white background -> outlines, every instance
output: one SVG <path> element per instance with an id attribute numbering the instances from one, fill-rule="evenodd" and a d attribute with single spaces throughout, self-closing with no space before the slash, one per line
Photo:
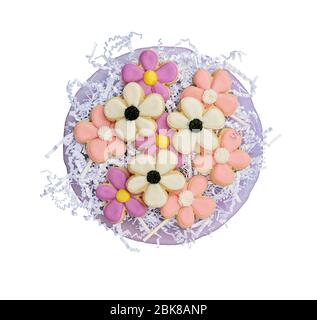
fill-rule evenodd
<path id="1" fill-rule="evenodd" d="M 1 167 L 0 251 L 0 298 L 34 298 L 160 299 L 202 299 L 317 298 L 317 239 L 316 178 L 317 94 L 316 1 L 210 1 L 123 1 L 11 1 L 0 1 L 0 17 Z M 86 79 L 93 71 L 84 55 L 90 52 L 95 41 L 99 43 L 116 34 L 126 34 L 131 31 L 142 32 L 146 38 L 144 44 L 155 44 L 161 36 L 166 44 L 173 44 L 181 38 L 190 38 L 202 53 L 216 55 L 238 49 L 248 53 L 241 67 L 250 76 L 259 76 L 257 93 L 254 100 L 265 128 L 272 126 L 274 130 L 272 136 L 283 134 L 267 151 L 267 168 L 262 172 L 249 200 L 231 221 L 212 236 L 201 239 L 190 249 L 182 246 L 157 248 L 149 245 L 139 245 L 140 253 L 131 252 L 115 237 L 94 222 L 88 222 L 57 209 L 50 200 L 39 198 L 44 183 L 39 173 L 47 167 L 62 175 L 65 171 L 61 156 L 61 148 L 47 161 L 43 155 L 62 137 L 63 123 L 69 107 L 65 89 L 67 81 L 74 78 Z"/>

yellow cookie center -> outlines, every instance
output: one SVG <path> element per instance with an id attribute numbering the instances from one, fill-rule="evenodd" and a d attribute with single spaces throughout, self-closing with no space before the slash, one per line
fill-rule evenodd
<path id="1" fill-rule="evenodd" d="M 116 200 L 121 203 L 124 203 L 130 200 L 130 196 L 129 192 L 123 189 L 121 189 L 117 191 L 116 196 Z"/>
<path id="2" fill-rule="evenodd" d="M 158 77 L 155 71 L 151 70 L 149 70 L 144 73 L 143 79 L 146 85 L 152 86 L 156 84 L 157 83 Z"/>
<path id="3" fill-rule="evenodd" d="M 157 135 L 156 138 L 156 143 L 157 147 L 163 149 L 167 149 L 170 143 L 170 141 L 169 137 L 162 135 Z"/>

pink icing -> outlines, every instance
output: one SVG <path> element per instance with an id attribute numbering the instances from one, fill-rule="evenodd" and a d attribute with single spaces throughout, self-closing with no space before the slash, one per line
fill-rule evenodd
<path id="1" fill-rule="evenodd" d="M 195 218 L 200 219 L 204 219 L 210 216 L 213 212 L 216 206 L 215 202 L 212 198 L 201 196 L 206 189 L 208 184 L 207 178 L 203 176 L 193 176 L 189 181 L 185 187 L 181 192 L 170 194 L 167 202 L 161 209 L 161 214 L 167 219 L 171 218 L 175 216 L 180 227 L 185 228 L 191 227 L 195 220 Z M 193 201 L 190 205 L 182 206 L 179 201 L 181 196 L 182 192 L 187 190 L 193 193 Z"/>
<path id="2" fill-rule="evenodd" d="M 75 138 L 77 142 L 82 144 L 86 144 L 86 150 L 88 155 L 91 160 L 97 163 L 101 163 L 105 162 L 108 158 L 109 154 L 116 156 L 120 156 L 124 154 L 126 150 L 126 147 L 123 141 L 116 137 L 112 128 L 113 124 L 105 117 L 104 112 L 104 106 L 98 105 L 92 109 L 90 114 L 91 122 L 87 120 L 80 121 L 75 125 L 73 133 Z M 103 140 L 99 138 L 98 133 L 98 129 L 103 126 L 106 126 L 111 130 L 112 134 L 112 140 L 108 141 Z"/>
<path id="3" fill-rule="evenodd" d="M 230 75 L 226 70 L 220 69 L 216 71 L 213 75 L 210 75 L 208 71 L 204 69 L 198 69 L 195 74 L 193 78 L 193 84 L 196 86 L 190 86 L 185 89 L 182 93 L 181 98 L 190 96 L 195 98 L 201 101 L 207 107 L 211 106 L 205 103 L 204 103 L 202 97 L 205 90 L 212 89 L 217 93 L 217 98 L 214 104 L 217 107 L 223 112 L 225 116 L 231 116 L 236 110 L 238 105 L 238 101 L 237 97 L 227 92 L 231 90 L 232 81 Z"/>
<path id="4" fill-rule="evenodd" d="M 220 142 L 220 146 L 214 151 L 213 155 L 209 154 L 199 155 L 194 159 L 194 164 L 197 169 L 203 172 L 207 172 L 211 170 L 210 175 L 211 181 L 216 184 L 221 186 L 225 186 L 229 185 L 233 182 L 235 178 L 235 174 L 234 170 L 241 170 L 245 168 L 250 164 L 251 160 L 250 156 L 244 151 L 239 149 L 242 142 L 241 136 L 234 130 L 230 128 L 224 128 L 220 133 L 219 138 Z M 218 163 L 216 155 L 218 148 L 223 148 L 227 150 L 229 156 L 228 160 L 224 163 Z"/>

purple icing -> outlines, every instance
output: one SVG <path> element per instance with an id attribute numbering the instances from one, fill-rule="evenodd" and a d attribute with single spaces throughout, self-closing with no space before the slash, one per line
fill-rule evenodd
<path id="1" fill-rule="evenodd" d="M 176 80 L 178 72 L 176 64 L 172 62 L 168 62 L 164 64 L 157 68 L 159 62 L 157 54 L 151 50 L 145 50 L 140 53 L 139 59 L 140 67 L 134 64 L 129 63 L 124 65 L 122 69 L 122 78 L 125 83 L 136 82 L 140 84 L 144 90 L 145 94 L 148 94 L 152 92 L 162 95 L 162 96 L 166 102 L 169 97 L 169 89 L 163 84 L 172 82 Z M 158 77 L 158 82 L 152 86 L 147 85 L 143 80 L 144 71 L 148 70 L 152 70 L 156 72 Z"/>
<path id="2" fill-rule="evenodd" d="M 142 65 L 145 70 L 154 70 L 157 66 L 158 62 L 158 58 L 156 53 L 154 51 L 150 50 L 145 50 L 140 54 L 139 61 L 141 65 Z"/>
<path id="3" fill-rule="evenodd" d="M 223 210 L 228 212 L 232 209 L 230 215 L 221 223 L 216 221 L 207 227 L 200 233 L 200 237 L 210 234 L 227 222 L 232 216 L 234 216 L 247 200 L 257 180 L 259 174 L 259 170 L 256 170 L 256 176 L 254 180 L 246 185 L 244 187 L 238 194 L 241 202 L 236 202 L 233 208 L 229 208 L 229 204 L 224 201 L 217 201 L 217 206 Z M 239 103 L 244 106 L 245 110 L 248 112 L 253 112 L 256 116 L 252 118 L 252 122 L 251 124 L 257 136 L 262 140 L 262 128 L 260 120 L 257 114 L 252 101 L 250 97 L 239 97 Z M 138 224 L 131 220 L 126 220 L 121 224 L 122 230 L 129 230 L 132 235 L 139 232 L 138 229 Z M 107 76 L 107 71 L 103 70 L 99 70 L 93 74 L 89 81 L 98 83 L 106 80 Z M 158 233 L 160 237 L 160 244 L 172 245 L 177 244 L 172 237 L 160 230 Z M 175 53 L 176 50 L 179 53 L 191 53 L 192 51 L 186 48 L 165 47 L 161 47 L 166 53 Z M 72 123 L 74 122 L 74 118 L 68 113 L 65 123 L 64 135 L 69 134 L 72 130 Z M 263 152 L 262 146 L 258 143 L 249 153 L 252 158 L 255 157 L 262 156 Z M 86 97 L 87 88 L 83 87 L 77 92 L 76 96 L 77 100 L 81 103 L 85 101 Z M 238 91 L 248 93 L 242 85 L 232 74 L 233 82 L 233 89 Z M 83 195 L 81 193 L 81 189 L 76 181 L 72 181 L 72 187 L 79 199 L 83 199 Z M 130 62 L 130 54 L 125 54 L 115 59 L 122 64 L 126 64 Z M 66 153 L 66 146 L 64 146 L 64 160 L 68 173 L 70 169 L 68 165 L 68 157 Z M 156 243 L 157 236 L 152 236 L 146 243 Z M 135 50 L 136 54 L 140 54 L 144 49 Z M 131 239 L 139 241 L 135 238 L 131 238 Z M 111 226 L 108 222 L 107 226 Z M 131 210 L 130 205 L 129 208 Z"/>
<path id="4" fill-rule="evenodd" d="M 121 169 L 115 168 L 111 168 L 113 169 L 109 170 L 107 175 L 108 179 L 113 186 L 118 190 L 121 189 L 125 189 L 126 187 L 125 185 L 128 178 L 128 176 L 126 172 L 125 172 Z"/>
<path id="5" fill-rule="evenodd" d="M 108 221 L 112 223 L 118 223 L 121 219 L 123 209 L 125 208 L 129 215 L 136 217 L 141 217 L 145 215 L 147 209 L 140 201 L 136 199 L 131 195 L 130 200 L 125 203 L 121 203 L 116 200 L 116 194 L 118 190 L 122 189 L 126 190 L 126 182 L 128 178 L 128 174 L 121 169 L 113 167 L 108 170 L 107 177 L 109 181 L 112 185 L 99 185 L 96 190 L 96 196 L 101 200 L 110 202 L 106 204 L 103 210 L 104 216 Z"/>

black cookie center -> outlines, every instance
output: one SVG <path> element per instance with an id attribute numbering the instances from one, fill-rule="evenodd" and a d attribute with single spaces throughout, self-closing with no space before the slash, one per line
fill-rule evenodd
<path id="1" fill-rule="evenodd" d="M 154 170 L 150 171 L 149 171 L 147 175 L 147 181 L 151 184 L 156 184 L 160 182 L 161 178 L 160 173 L 158 171 Z"/>
<path id="2" fill-rule="evenodd" d="M 203 126 L 203 124 L 201 120 L 197 119 L 192 119 L 194 120 L 191 120 L 189 124 L 189 128 L 190 130 L 195 132 L 200 131 L 202 130 Z"/>
<path id="3" fill-rule="evenodd" d="M 140 111 L 134 106 L 130 106 L 127 108 L 126 109 L 124 114 L 126 119 L 130 121 L 136 120 L 139 116 Z"/>

